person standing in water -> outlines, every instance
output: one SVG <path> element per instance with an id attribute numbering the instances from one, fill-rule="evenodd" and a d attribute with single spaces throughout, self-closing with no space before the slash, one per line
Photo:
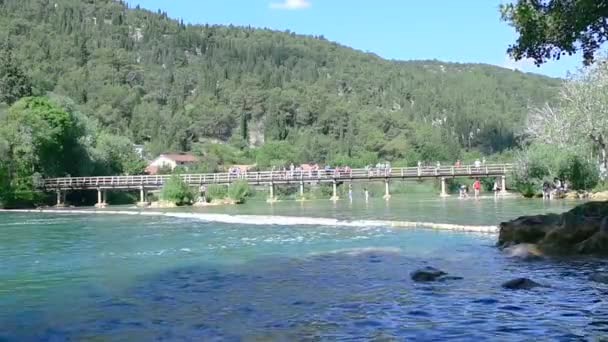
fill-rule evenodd
<path id="1" fill-rule="evenodd" d="M 476 178 L 473 184 L 474 191 L 475 197 L 475 199 L 478 199 L 479 197 L 481 186 L 481 184 L 478 178 Z"/>
<path id="2" fill-rule="evenodd" d="M 369 198 L 369 193 L 367 188 L 364 188 L 365 199 L 366 203 L 368 202 Z"/>
<path id="3" fill-rule="evenodd" d="M 498 195 L 500 188 L 498 184 L 498 180 L 496 178 L 493 185 L 494 197 L 497 198 L 498 196 Z"/>
<path id="4" fill-rule="evenodd" d="M 353 200 L 353 194 L 352 187 L 352 183 L 349 183 L 348 196 L 351 203 Z"/>

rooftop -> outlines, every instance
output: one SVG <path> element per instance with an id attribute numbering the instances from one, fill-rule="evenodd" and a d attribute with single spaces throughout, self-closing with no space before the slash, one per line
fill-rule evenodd
<path id="1" fill-rule="evenodd" d="M 183 153 L 163 153 L 159 156 L 172 160 L 176 162 L 195 162 L 199 159 L 194 155 L 190 153 L 181 152 Z"/>

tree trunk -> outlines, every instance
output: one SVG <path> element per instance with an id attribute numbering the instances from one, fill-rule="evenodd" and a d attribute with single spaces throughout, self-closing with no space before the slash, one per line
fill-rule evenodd
<path id="1" fill-rule="evenodd" d="M 601 161 L 601 165 L 605 168 L 603 169 L 608 169 L 607 150 L 606 142 L 605 141 L 602 134 L 595 135 L 591 135 L 592 140 L 596 143 L 600 151 Z"/>

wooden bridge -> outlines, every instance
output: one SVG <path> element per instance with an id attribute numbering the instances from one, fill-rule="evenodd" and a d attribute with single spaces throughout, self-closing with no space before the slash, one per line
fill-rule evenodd
<path id="1" fill-rule="evenodd" d="M 437 178 L 442 180 L 441 196 L 447 196 L 446 185 L 446 179 L 458 177 L 502 177 L 502 188 L 504 192 L 506 175 L 513 170 L 513 164 L 487 164 L 479 167 L 473 165 L 459 166 L 386 168 L 374 168 L 341 170 L 333 169 L 329 170 L 283 171 L 268 171 L 233 173 L 185 174 L 179 175 L 187 185 L 199 187 L 213 184 L 228 185 L 241 179 L 252 185 L 269 185 L 270 199 L 274 199 L 274 185 L 285 184 L 299 184 L 301 195 L 304 191 L 304 184 L 315 184 L 326 183 L 333 184 L 333 198 L 337 198 L 337 185 L 343 183 L 358 182 L 384 181 L 386 185 L 386 197 L 390 196 L 389 181 L 394 180 L 419 179 Z M 57 192 L 57 205 L 63 204 L 66 191 L 85 190 L 98 190 L 98 205 L 105 205 L 105 192 L 109 190 L 140 190 L 142 204 L 146 199 L 146 191 L 160 189 L 172 175 L 136 175 L 132 176 L 69 177 L 44 179 L 41 184 L 41 190 Z"/>

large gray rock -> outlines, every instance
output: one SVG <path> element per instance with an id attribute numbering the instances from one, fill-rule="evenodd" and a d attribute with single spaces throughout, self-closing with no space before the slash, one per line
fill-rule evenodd
<path id="1" fill-rule="evenodd" d="M 560 215 L 554 214 L 529 216 L 521 217 L 511 221 L 501 223 L 498 241 L 498 247 L 505 248 L 524 243 L 537 245 L 540 252 L 544 254 L 559 255 L 569 254 L 602 255 L 608 255 L 608 202 L 588 202 Z"/>

